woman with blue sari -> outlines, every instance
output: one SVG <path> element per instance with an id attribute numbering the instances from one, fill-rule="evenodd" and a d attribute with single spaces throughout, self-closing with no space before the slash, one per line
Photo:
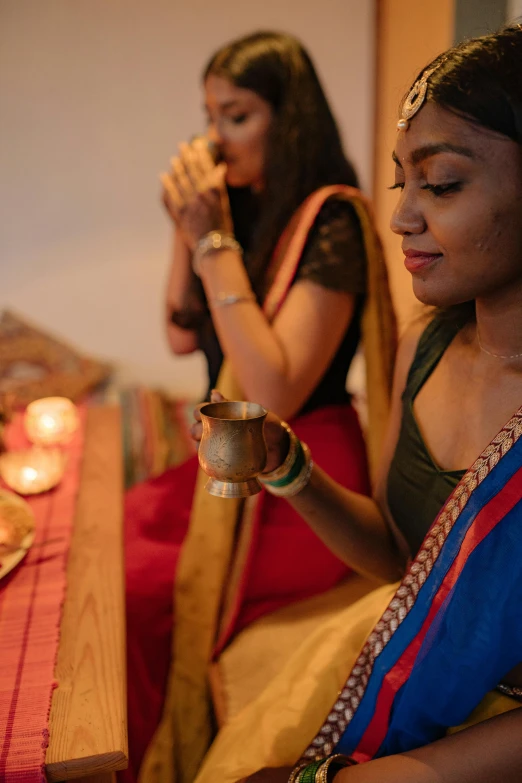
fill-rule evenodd
<path id="1" fill-rule="evenodd" d="M 399 197 L 391 228 L 402 236 L 405 261 L 418 300 L 437 309 L 428 324 L 418 324 L 405 335 L 398 353 L 389 430 L 374 498 L 363 497 L 340 487 L 316 466 L 308 449 L 273 416 L 265 427 L 271 460 L 263 480 L 269 491 L 285 496 L 329 547 L 355 570 L 384 584 L 309 633 L 264 691 L 222 728 L 197 777 L 197 783 L 287 783 L 509 783 L 522 780 L 522 624 L 519 617 L 522 598 L 522 274 L 522 28 L 518 26 L 459 45 L 436 58 L 421 73 L 402 104 L 394 156 Z"/>

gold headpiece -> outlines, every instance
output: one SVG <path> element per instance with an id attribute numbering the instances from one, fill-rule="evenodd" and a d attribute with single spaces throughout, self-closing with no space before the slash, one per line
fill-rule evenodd
<path id="1" fill-rule="evenodd" d="M 428 84 L 428 80 L 432 73 L 438 69 L 445 60 L 445 58 L 436 65 L 424 71 L 420 78 L 416 81 L 411 90 L 408 94 L 403 104 L 402 108 L 401 117 L 397 123 L 397 130 L 408 130 L 410 119 L 419 111 L 423 104 L 426 96 Z"/>

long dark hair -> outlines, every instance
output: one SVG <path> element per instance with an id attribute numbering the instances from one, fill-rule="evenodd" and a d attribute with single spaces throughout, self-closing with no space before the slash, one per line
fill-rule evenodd
<path id="1" fill-rule="evenodd" d="M 321 186 L 331 184 L 345 184 L 357 187 L 357 177 L 353 167 L 344 154 L 338 128 L 309 55 L 299 41 L 289 35 L 270 32 L 258 32 L 230 43 L 213 55 L 204 71 L 203 78 L 213 75 L 225 78 L 237 86 L 254 91 L 271 105 L 274 115 L 268 141 L 265 173 L 265 186 L 261 195 L 261 208 L 252 243 L 249 266 L 256 289 L 262 286 L 264 272 L 278 240 L 293 213 L 309 194 Z"/>
<path id="2" fill-rule="evenodd" d="M 465 41 L 437 57 L 419 73 L 418 79 L 426 69 L 437 66 L 436 70 L 429 77 L 426 99 L 478 125 L 501 134 L 522 145 L 522 28 L 518 25 L 507 27 L 496 33 Z M 438 311 L 438 316 L 456 321 L 473 319 L 475 312 L 474 301 L 464 303 Z"/>

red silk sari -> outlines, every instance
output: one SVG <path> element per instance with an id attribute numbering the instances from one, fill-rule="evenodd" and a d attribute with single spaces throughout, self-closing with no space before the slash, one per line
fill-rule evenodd
<path id="1" fill-rule="evenodd" d="M 173 655 L 174 672 L 179 661 L 203 658 L 198 674 L 183 678 L 189 685 L 188 702 L 200 700 L 200 692 L 190 695 L 191 679 L 204 679 L 205 662 L 214 659 L 236 633 L 260 617 L 290 603 L 326 591 L 348 575 L 348 569 L 324 545 L 285 501 L 262 492 L 236 511 L 229 505 L 231 518 L 238 512 L 240 524 L 229 518 L 227 538 L 213 547 L 211 539 L 220 520 L 212 520 L 208 511 L 200 513 L 204 523 L 196 522 L 197 505 L 192 503 L 198 462 L 194 459 L 128 492 L 126 508 L 127 541 L 129 741 L 132 767 L 123 779 L 134 780 L 144 753 L 161 716 L 170 661 L 172 627 L 176 628 Z M 315 461 L 341 484 L 363 494 L 370 490 L 364 442 L 356 413 L 350 405 L 320 408 L 291 422 L 296 434 L 311 446 Z M 334 194 L 360 198 L 359 192 L 341 185 L 316 192 L 299 210 L 281 240 L 274 257 L 275 275 L 263 307 L 269 321 L 275 317 L 293 283 L 307 235 L 325 199 Z M 214 581 L 201 579 L 201 571 L 208 564 L 208 571 L 228 547 L 231 558 Z M 208 609 L 210 628 L 201 654 L 195 650 L 200 645 L 199 628 Z M 192 505 L 191 537 L 183 548 L 183 573 L 177 578 L 178 560 L 189 524 Z M 187 589 L 193 594 L 194 609 L 192 619 L 180 602 Z M 186 760 L 179 760 L 182 769 L 198 767 L 197 753 L 191 750 Z M 173 607 L 172 594 L 175 578 L 177 582 L 176 611 Z M 203 496 L 206 510 L 216 500 Z M 218 498 L 219 510 L 227 506 Z M 204 692 L 205 683 L 194 686 Z M 222 380 L 219 388 L 228 395 Z M 168 703 L 164 713 L 164 723 L 169 711 Z M 180 695 L 175 704 L 184 703 Z"/>

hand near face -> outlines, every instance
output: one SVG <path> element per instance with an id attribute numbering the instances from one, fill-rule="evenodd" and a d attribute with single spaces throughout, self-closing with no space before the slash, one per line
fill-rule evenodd
<path id="1" fill-rule="evenodd" d="M 233 231 L 227 192 L 225 187 L 226 163 L 215 165 L 204 139 L 196 139 L 192 144 L 180 143 L 180 155 L 171 159 L 171 172 L 160 175 L 163 188 L 162 198 L 167 211 L 178 227 L 189 249 L 194 250 L 199 240 L 212 230 Z"/>
<path id="2" fill-rule="evenodd" d="M 269 473 L 282 464 L 287 454 L 290 446 L 288 433 L 281 425 L 280 419 L 273 413 L 269 412 L 265 420 L 263 433 L 267 449 L 267 460 L 264 472 Z M 194 410 L 194 416 L 196 422 L 191 429 L 191 435 L 196 442 L 200 442 L 202 435 L 202 429 L 200 409 L 203 405 L 198 405 Z M 218 390 L 212 390 L 210 400 L 210 402 L 223 402 L 227 400 Z"/>

